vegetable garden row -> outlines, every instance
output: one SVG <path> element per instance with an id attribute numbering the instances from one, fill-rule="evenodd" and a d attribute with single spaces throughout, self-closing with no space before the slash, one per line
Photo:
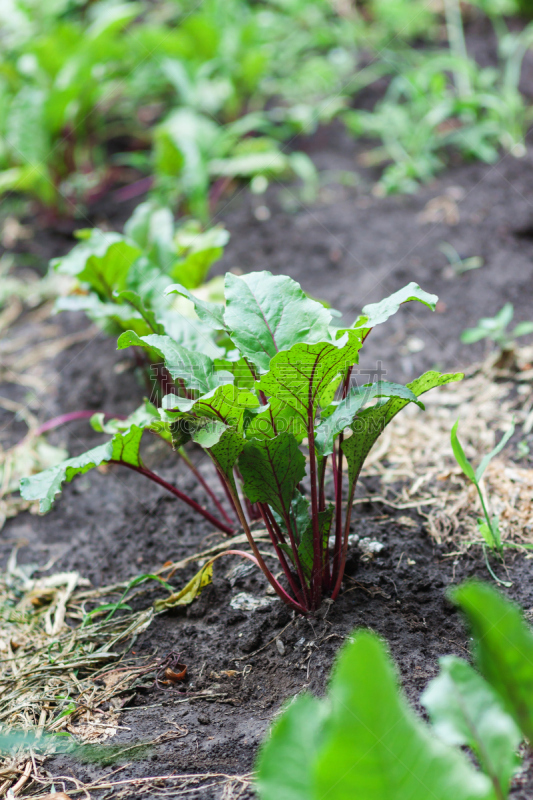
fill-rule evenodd
<path id="1" fill-rule="evenodd" d="M 0 521 L 0 796 L 170 797 L 404 800 L 525 798 L 533 783 L 529 737 L 533 734 L 533 635 L 529 629 L 533 510 L 530 449 L 533 445 L 531 269 L 528 129 L 530 120 L 531 8 L 510 0 L 364 0 L 241 0 L 11 3 L 0 9 L 0 276 Z M 483 181 L 498 180 L 498 201 L 483 199 Z"/>

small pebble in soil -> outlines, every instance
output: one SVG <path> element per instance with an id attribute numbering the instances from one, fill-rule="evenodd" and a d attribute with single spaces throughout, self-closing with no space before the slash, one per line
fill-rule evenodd
<path id="1" fill-rule="evenodd" d="M 203 714 L 199 714 L 201 715 L 198 715 L 198 722 L 203 725 L 207 725 L 210 723 L 210 719 L 207 715 Z"/>
<path id="2" fill-rule="evenodd" d="M 260 205 L 254 210 L 254 215 L 258 221 L 266 221 L 271 218 L 271 213 L 268 207 L 264 205 Z"/>
<path id="3" fill-rule="evenodd" d="M 363 552 L 366 555 L 372 556 L 378 553 L 386 546 L 382 543 L 377 541 L 371 541 L 368 537 L 360 540 L 359 547 Z"/>
<path id="4" fill-rule="evenodd" d="M 284 644 L 282 640 L 278 638 L 276 641 L 276 646 L 279 653 L 282 657 L 285 653 L 286 649 Z"/>

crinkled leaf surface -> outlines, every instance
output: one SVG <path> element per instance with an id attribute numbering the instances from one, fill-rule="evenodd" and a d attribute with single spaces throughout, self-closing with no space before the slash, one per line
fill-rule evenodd
<path id="1" fill-rule="evenodd" d="M 435 800 L 493 800 L 494 796 L 488 778 L 476 771 L 462 752 L 445 744 L 432 735 L 428 727 L 416 717 L 399 690 L 394 668 L 379 637 L 369 632 L 357 632 L 354 641 L 345 648 L 340 658 L 331 683 L 330 693 L 331 713 L 327 723 L 327 739 L 320 753 L 316 770 L 316 788 L 312 798 L 334 798 L 338 800 Z"/>
<path id="2" fill-rule="evenodd" d="M 385 403 L 360 412 L 351 426 L 353 434 L 343 442 L 342 449 L 348 463 L 349 479 L 351 485 L 357 479 L 361 468 L 371 448 L 386 426 L 402 408 L 406 406 L 411 400 L 398 397 L 393 397 Z M 463 379 L 463 373 L 443 374 L 430 370 L 411 383 L 406 386 L 418 397 L 433 388 Z"/>
<path id="3" fill-rule="evenodd" d="M 161 612 L 178 606 L 189 605 L 201 592 L 203 588 L 212 582 L 213 564 L 209 563 L 200 569 L 192 579 L 179 591 L 172 594 L 167 599 L 159 599 L 154 602 L 154 607 L 156 612 Z"/>
<path id="4" fill-rule="evenodd" d="M 214 369 L 213 360 L 202 353 L 196 353 L 180 345 L 168 336 L 155 334 L 140 337 L 132 331 L 128 331 L 120 336 L 117 343 L 117 349 L 123 349 L 130 346 L 139 346 L 157 353 L 163 360 L 168 371 L 173 379 L 182 379 L 189 388 L 197 390 L 202 393 L 207 393 L 219 384 L 218 377 Z"/>
<path id="5" fill-rule="evenodd" d="M 490 586 L 476 581 L 470 581 L 452 592 L 452 598 L 466 615 L 474 642 L 474 657 L 476 665 L 484 677 L 503 699 L 505 706 L 529 741 L 533 741 L 533 635 L 519 608 Z"/>
<path id="6" fill-rule="evenodd" d="M 244 440 L 241 434 L 231 427 L 224 431 L 217 442 L 209 448 L 210 454 L 220 471 L 229 481 L 236 490 L 233 472 L 233 468 L 242 451 L 244 444 Z"/>
<path id="7" fill-rule="evenodd" d="M 307 297 L 298 283 L 286 276 L 273 276 L 268 270 L 237 277 L 228 271 L 225 278 L 226 309 L 224 319 L 233 341 L 243 355 L 263 370 L 268 370 L 270 361 L 278 352 L 288 350 L 297 342 L 315 343 L 329 338 L 328 330 L 332 315 L 321 304 Z"/>
<path id="8" fill-rule="evenodd" d="M 316 427 L 315 444 L 320 455 L 328 455 L 332 453 L 334 440 L 338 434 L 353 423 L 355 415 L 364 404 L 377 397 L 399 397 L 411 402 L 418 402 L 415 394 L 407 386 L 386 382 L 380 382 L 365 386 L 353 388 L 346 398 L 337 403 L 333 404 L 322 412 L 320 424 Z"/>
<path id="9" fill-rule="evenodd" d="M 246 495 L 251 502 L 267 503 L 281 516 L 285 517 L 289 512 L 293 496 L 297 485 L 305 475 L 305 457 L 300 451 L 295 437 L 289 433 L 282 433 L 273 439 L 267 440 L 252 440 L 246 442 L 239 460 L 239 465 L 244 481 L 243 488 Z"/>
<path id="10" fill-rule="evenodd" d="M 506 796 L 510 780 L 519 763 L 516 752 L 523 737 L 513 719 L 506 711 L 501 697 L 467 662 L 454 656 L 447 656 L 439 660 L 440 674 L 431 681 L 420 699 L 428 712 L 435 732 L 443 741 L 455 746 L 469 746 L 474 752 L 484 771 L 492 780 L 498 796 Z"/>
<path id="11" fill-rule="evenodd" d="M 323 735 L 324 724 L 327 717 L 327 710 L 324 703 L 311 695 L 303 694 L 291 703 L 273 725 L 270 736 L 265 741 L 260 752 L 258 764 L 258 789 L 261 800 L 315 800 L 313 772 Z M 333 794 L 330 800 L 337 800 Z"/>
<path id="12" fill-rule="evenodd" d="M 256 395 L 246 390 L 242 390 L 232 384 L 225 384 L 218 387 L 195 401 L 182 398 L 175 397 L 173 401 L 174 406 L 184 412 L 193 413 L 196 417 L 218 420 L 226 425 L 233 425 L 242 430 L 243 418 L 246 410 L 256 408 L 260 405 Z"/>
<path id="13" fill-rule="evenodd" d="M 258 386 L 268 396 L 272 396 L 295 409 L 301 418 L 303 424 L 306 426 L 310 415 L 313 420 L 322 394 L 339 373 L 343 373 L 347 368 L 357 362 L 361 341 L 354 338 L 343 346 L 339 347 L 327 342 L 312 344 L 299 343 L 292 346 L 290 350 L 280 352 L 270 361 L 270 371 L 261 377 Z"/>
<path id="14" fill-rule="evenodd" d="M 251 414 L 246 420 L 246 436 L 250 439 L 272 439 L 281 432 L 291 432 L 300 444 L 307 432 L 301 416 L 295 409 L 276 397 L 271 397 L 267 406 L 261 406 L 257 413 Z"/>

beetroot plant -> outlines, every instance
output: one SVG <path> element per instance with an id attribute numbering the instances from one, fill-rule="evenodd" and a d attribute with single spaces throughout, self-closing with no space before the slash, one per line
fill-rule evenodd
<path id="1" fill-rule="evenodd" d="M 292 608 L 303 614 L 318 609 L 325 594 L 335 600 L 340 590 L 345 565 L 355 490 L 366 457 L 387 424 L 405 406 L 412 402 L 423 408 L 419 396 L 434 387 L 460 379 L 462 375 L 428 372 L 406 386 L 381 380 L 359 386 L 355 380 L 360 351 L 373 327 L 386 321 L 405 302 L 418 301 L 434 310 L 437 299 L 413 283 L 377 304 L 368 305 L 350 328 L 333 327 L 331 311 L 309 298 L 292 278 L 260 272 L 238 277 L 228 272 L 225 278 L 225 304 L 203 301 L 178 283 L 165 290 L 189 299 L 201 324 L 211 327 L 224 356 L 213 359 L 204 353 L 187 349 L 167 335 L 155 333 L 142 336 L 131 330 L 120 335 L 118 348 L 139 347 L 158 355 L 173 380 L 176 391 L 166 395 L 159 410 L 147 403 L 126 420 L 94 421 L 101 431 L 113 434 L 110 441 L 22 482 L 22 495 L 27 499 L 40 499 L 43 512 L 49 509 L 63 482 L 104 462 L 120 463 L 158 482 L 190 505 L 225 533 L 233 534 L 239 526 L 245 531 L 255 561 L 279 596 Z M 220 518 L 144 467 L 140 453 L 141 439 L 146 431 L 162 436 L 178 450 L 191 440 L 211 458 L 225 493 L 219 497 L 209 488 Z M 265 526 L 285 577 L 281 583 L 266 564 L 253 536 L 258 520 Z"/>

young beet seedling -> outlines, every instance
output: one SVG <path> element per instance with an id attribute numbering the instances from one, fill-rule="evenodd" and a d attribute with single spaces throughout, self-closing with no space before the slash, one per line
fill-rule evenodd
<path id="1" fill-rule="evenodd" d="M 317 609 L 325 592 L 335 599 L 340 591 L 344 570 L 355 490 L 365 458 L 389 421 L 411 401 L 423 408 L 418 396 L 437 386 L 461 379 L 462 375 L 428 372 L 407 386 L 381 381 L 359 387 L 351 380 L 363 344 L 373 327 L 386 321 L 405 302 L 418 301 L 434 310 L 437 299 L 412 283 L 381 302 L 367 306 L 350 328 L 333 328 L 331 313 L 321 304 L 309 298 L 294 280 L 264 271 L 240 277 L 228 273 L 225 278 L 225 304 L 204 301 L 177 283 L 166 290 L 191 300 L 200 321 L 215 330 L 218 344 L 225 349 L 225 357 L 214 359 L 180 345 L 168 335 L 124 332 L 118 340 L 119 350 L 133 345 L 158 354 L 180 393 L 166 395 L 160 410 L 146 403 L 127 420 L 99 422 L 102 431 L 114 434 L 109 442 L 21 483 L 24 498 L 41 500 L 41 510 L 48 510 L 63 482 L 103 462 L 120 463 L 160 483 L 228 534 L 234 531 L 189 497 L 144 467 L 139 450 L 144 430 L 165 437 L 177 450 L 191 439 L 209 455 L 223 484 L 230 511 L 245 531 L 255 561 L 280 597 L 292 608 L 304 614 Z M 250 526 L 256 520 L 262 518 L 286 579 L 284 587 L 266 565 Z M 332 470 L 334 493 L 333 503 L 326 496 L 326 470 Z"/>
<path id="2" fill-rule="evenodd" d="M 454 455 L 457 462 L 464 474 L 475 486 L 479 497 L 484 517 L 479 517 L 477 521 L 478 531 L 489 548 L 502 558 L 504 546 L 501 539 L 498 515 L 490 516 L 480 483 L 487 468 L 493 458 L 500 453 L 514 433 L 515 428 L 514 423 L 491 452 L 483 457 L 476 471 L 465 454 L 457 435 L 459 420 L 454 425 L 451 432 L 451 442 Z M 512 584 L 499 580 L 491 568 L 486 556 L 484 543 L 483 548 L 487 567 L 491 575 L 497 583 L 507 586 Z"/>

